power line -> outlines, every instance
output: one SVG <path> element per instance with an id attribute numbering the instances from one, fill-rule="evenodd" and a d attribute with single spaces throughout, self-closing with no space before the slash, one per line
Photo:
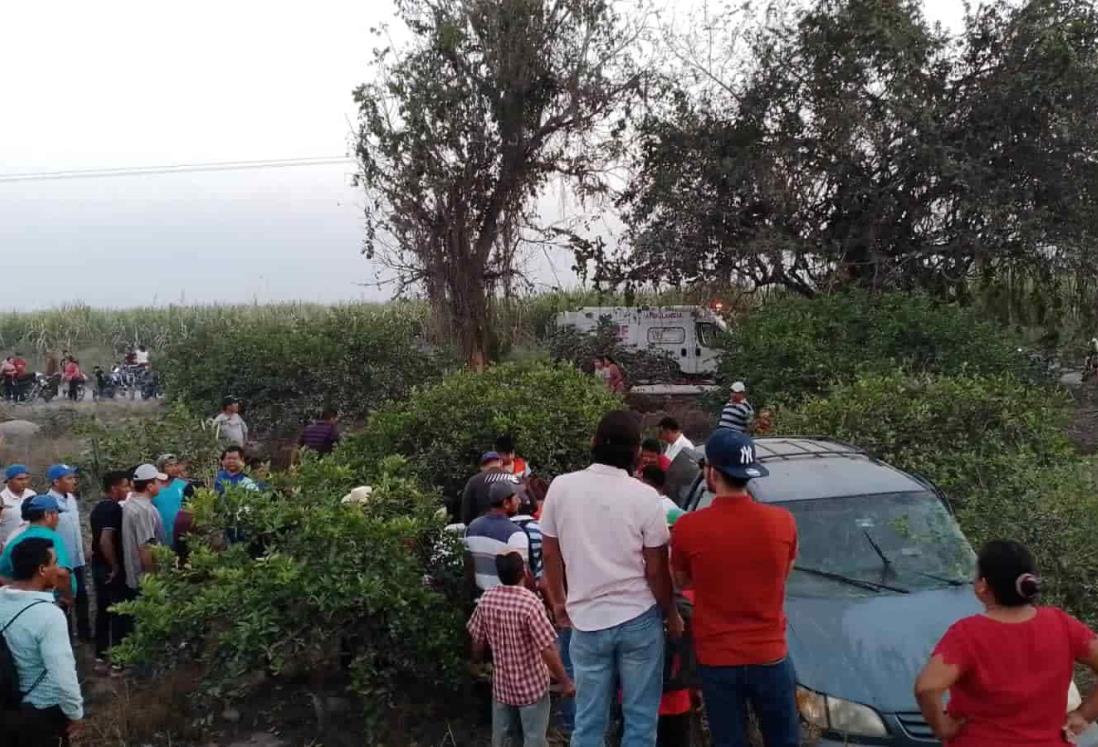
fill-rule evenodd
<path id="1" fill-rule="evenodd" d="M 354 159 L 347 156 L 322 157 L 194 163 L 139 167 L 121 167 L 79 170 L 70 170 L 5 174 L 0 174 L 0 183 L 12 182 L 41 181 L 152 175 L 183 173 L 287 168 L 355 163 Z"/>

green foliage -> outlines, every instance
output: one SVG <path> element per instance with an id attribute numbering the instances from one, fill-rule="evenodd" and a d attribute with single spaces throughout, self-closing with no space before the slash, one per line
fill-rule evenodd
<path id="1" fill-rule="evenodd" d="M 416 390 L 406 401 L 390 403 L 376 411 L 362 432 L 346 439 L 337 453 L 337 459 L 365 473 L 388 454 L 401 454 L 409 460 L 409 469 L 448 496 L 455 496 L 475 469 L 480 454 L 490 449 L 496 437 L 507 432 L 515 437 L 519 453 L 544 477 L 583 467 L 588 462 L 590 442 L 597 422 L 606 412 L 621 406 L 621 401 L 594 378 L 568 365 L 537 363 L 495 365 L 483 373 L 463 371 L 449 375 L 438 384 Z"/>
<path id="2" fill-rule="evenodd" d="M 329 404 L 353 419 L 360 419 L 383 401 L 405 396 L 414 385 L 437 379 L 450 361 L 444 354 L 427 350 L 418 338 L 418 320 L 398 305 L 387 309 L 336 307 L 305 318 L 269 316 L 234 325 L 200 324 L 164 352 L 161 363 L 169 396 L 203 413 L 216 414 L 223 396 L 231 394 L 243 399 L 249 424 L 256 430 L 295 430 Z"/>
<path id="3" fill-rule="evenodd" d="M 121 660 L 165 669 L 188 661 L 202 665 L 206 691 L 228 696 L 243 695 L 256 684 L 255 673 L 308 677 L 315 685 L 341 679 L 340 657 L 349 654 L 352 686 L 373 708 L 384 709 L 389 697 L 417 686 L 433 690 L 453 690 L 462 680 L 462 605 L 456 595 L 461 556 L 436 513 L 438 498 L 420 488 L 398 459 L 380 465 L 370 501 L 365 506 L 341 505 L 341 495 L 352 487 L 345 470 L 329 460 L 308 460 L 298 473 L 278 477 L 274 492 L 231 491 L 223 498 L 201 490 L 193 505 L 201 535 L 191 540 L 193 551 L 183 568 L 164 562 L 165 570 L 143 580 L 142 597 L 119 608 L 136 617 L 136 632 L 116 651 Z M 224 529 L 239 529 L 250 540 L 217 551 Z"/>
<path id="4" fill-rule="evenodd" d="M 1030 469 L 1023 463 L 1013 465 L 1013 470 L 991 477 L 984 488 L 969 495 L 964 504 L 958 507 L 958 518 L 970 539 L 977 546 L 990 539 L 1012 539 L 1026 544 L 1034 554 L 1043 580 L 1043 601 L 1064 607 L 1093 625 L 1098 623 L 1098 552 L 1094 547 L 1093 537 L 1098 530 L 1098 481 L 1095 476 L 1095 464 L 1090 460 L 1066 459 L 1055 465 L 1044 465 Z"/>
<path id="5" fill-rule="evenodd" d="M 1036 278 L 1065 269 L 1092 275 L 1096 257 L 1091 238 L 1098 227 L 1098 164 L 1089 156 L 1098 145 L 1092 114 L 1098 107 L 1098 9 L 1078 0 L 993 1 L 981 3 L 955 38 L 928 23 L 918 0 L 818 0 L 806 3 L 772 4 L 752 22 L 748 5 L 713 15 L 703 31 L 693 27 L 679 40 L 653 113 L 638 123 L 640 163 L 622 201 L 632 235 L 623 256 L 599 263 L 609 278 L 644 285 L 661 281 L 686 285 L 702 278 L 782 287 L 806 294 L 837 287 L 918 288 L 947 293 L 960 291 L 972 277 L 1017 271 Z"/>
<path id="6" fill-rule="evenodd" d="M 221 448 L 215 428 L 204 418 L 195 415 L 182 406 L 175 406 L 158 413 L 155 418 L 139 413 L 125 419 L 106 422 L 94 416 L 77 420 L 74 424 L 74 432 L 83 439 L 83 451 L 71 461 L 81 467 L 85 475 L 94 479 L 96 486 L 108 470 L 129 469 L 143 463 L 151 462 L 162 454 L 170 453 L 189 463 L 191 477 L 206 479 L 212 478 L 218 468 L 218 458 Z"/>
<path id="7" fill-rule="evenodd" d="M 777 426 L 780 433 L 821 435 L 852 443 L 899 468 L 926 475 L 957 500 L 1001 484 L 1004 477 L 1020 470 L 1039 470 L 1071 458 L 1072 451 L 1064 433 L 1067 417 L 1067 397 L 1058 390 L 1028 384 L 1009 376 L 932 376 L 895 373 L 867 376 L 833 387 L 827 395 L 779 412 Z"/>
<path id="8" fill-rule="evenodd" d="M 914 373 L 949 374 L 1032 374 L 1028 360 L 1018 352 L 1016 342 L 1003 329 L 981 320 L 975 313 L 952 304 L 943 304 L 921 295 L 900 293 L 874 294 L 853 292 L 807 299 L 795 297 L 774 298 L 732 326 L 729 352 L 722 360 L 720 372 L 724 381 L 745 380 L 756 405 L 795 401 L 825 392 L 831 383 L 850 384 L 860 375 L 883 374 L 899 370 Z"/>

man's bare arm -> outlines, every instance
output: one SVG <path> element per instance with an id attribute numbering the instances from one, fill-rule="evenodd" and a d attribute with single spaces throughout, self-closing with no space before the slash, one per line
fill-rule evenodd
<path id="1" fill-rule="evenodd" d="M 557 626 L 563 628 L 571 628 L 571 622 L 566 612 L 565 571 L 565 566 L 558 539 L 547 535 L 543 535 L 542 553 L 543 563 L 543 582 L 546 595 L 554 615 Z"/>
<path id="2" fill-rule="evenodd" d="M 684 624 L 677 608 L 670 572 L 669 552 L 667 544 L 656 548 L 644 548 L 645 571 L 647 583 L 663 613 L 667 621 L 669 634 L 674 638 L 680 637 L 683 632 Z"/>

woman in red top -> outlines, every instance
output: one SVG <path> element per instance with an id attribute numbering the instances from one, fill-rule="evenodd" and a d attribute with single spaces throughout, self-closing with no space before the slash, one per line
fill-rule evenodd
<path id="1" fill-rule="evenodd" d="M 1058 608 L 1033 606 L 1040 587 L 1032 554 L 1018 542 L 992 541 L 983 547 L 978 558 L 975 594 L 985 607 L 985 613 L 960 620 L 947 631 L 916 683 L 916 698 L 928 723 L 947 747 L 1001 747 L 1005 746 L 1052 747 L 1065 744 L 1067 735 L 1080 735 L 1098 714 L 1098 691 L 1092 693 L 1079 709 L 1067 714 L 1067 696 L 1076 661 L 1088 665 L 1098 673 L 1098 644 L 1094 634 L 1083 624 Z M 943 696 L 948 690 L 950 697 L 948 708 L 943 710 Z"/>

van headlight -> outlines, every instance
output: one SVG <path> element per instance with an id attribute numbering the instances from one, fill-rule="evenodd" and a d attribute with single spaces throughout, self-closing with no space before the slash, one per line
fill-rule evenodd
<path id="1" fill-rule="evenodd" d="M 824 730 L 853 736 L 876 737 L 886 737 L 889 733 L 883 721 L 877 712 L 870 707 L 819 693 L 797 686 L 797 702 L 800 715 L 810 725 Z"/>

